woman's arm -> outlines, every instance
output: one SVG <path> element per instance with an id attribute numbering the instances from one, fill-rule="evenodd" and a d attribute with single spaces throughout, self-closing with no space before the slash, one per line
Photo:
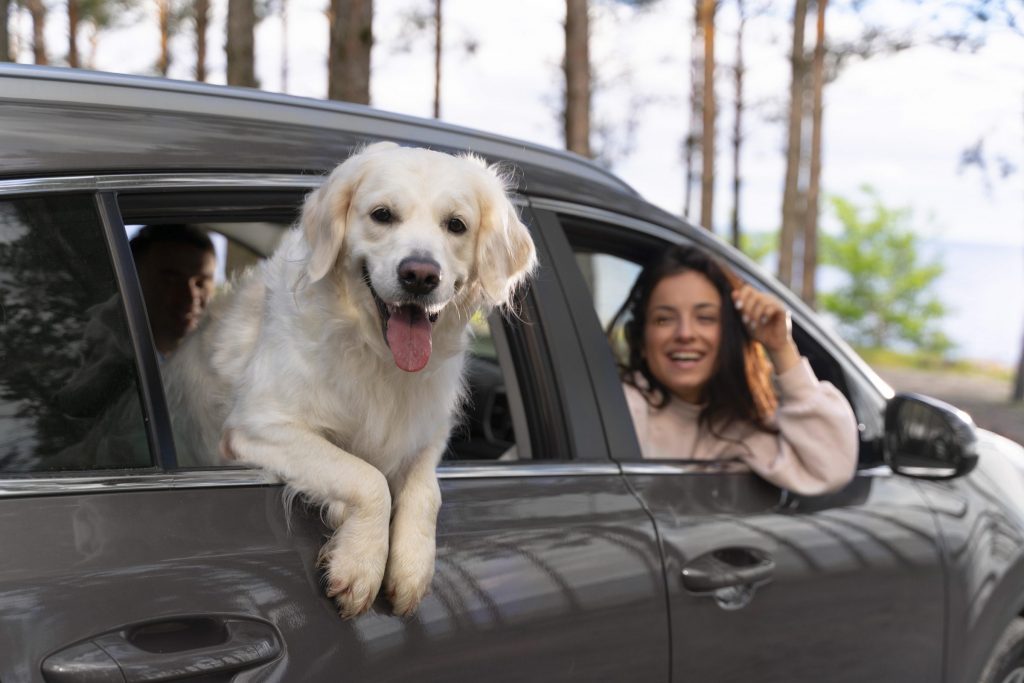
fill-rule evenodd
<path id="1" fill-rule="evenodd" d="M 803 495 L 816 495 L 840 489 L 853 478 L 857 462 L 859 443 L 856 416 L 843 394 L 830 383 L 817 380 L 807 360 L 800 358 L 796 366 L 778 376 L 780 400 L 776 415 L 777 435 L 773 457 L 756 457 L 758 464 L 750 463 L 752 468 L 763 470 L 762 475 L 779 486 Z"/>
<path id="2" fill-rule="evenodd" d="M 779 431 L 772 449 L 762 437 L 749 442 L 752 453 L 747 463 L 762 476 L 779 486 L 801 494 L 812 495 L 839 489 L 851 480 L 855 471 L 859 445 L 856 417 L 844 396 L 830 383 L 818 381 L 806 360 L 801 357 L 793 340 L 790 313 L 776 297 L 745 285 L 733 292 L 733 300 L 753 338 L 764 346 L 778 379 L 780 404 L 775 416 Z"/>

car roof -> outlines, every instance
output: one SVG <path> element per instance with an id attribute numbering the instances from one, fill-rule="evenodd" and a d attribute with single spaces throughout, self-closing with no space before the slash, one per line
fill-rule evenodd
<path id="1" fill-rule="evenodd" d="M 512 163 L 518 192 L 631 211 L 632 215 L 654 213 L 663 222 L 667 215 L 646 202 L 626 183 L 592 161 L 569 152 L 431 120 L 386 112 L 362 105 L 269 93 L 254 89 L 73 69 L 2 63 L 0 71 L 0 178 L 165 172 L 325 173 L 362 144 L 383 139 L 449 151 L 469 150 L 493 161 Z"/>

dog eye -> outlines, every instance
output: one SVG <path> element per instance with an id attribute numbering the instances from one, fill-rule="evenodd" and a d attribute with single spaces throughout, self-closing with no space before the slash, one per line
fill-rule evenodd
<path id="1" fill-rule="evenodd" d="M 383 224 L 390 224 L 394 219 L 393 215 L 390 210 L 385 207 L 377 207 L 370 215 L 375 222 Z"/>
<path id="2" fill-rule="evenodd" d="M 466 225 L 461 219 L 454 217 L 448 219 L 446 226 L 449 232 L 456 234 L 464 233 L 467 229 Z"/>

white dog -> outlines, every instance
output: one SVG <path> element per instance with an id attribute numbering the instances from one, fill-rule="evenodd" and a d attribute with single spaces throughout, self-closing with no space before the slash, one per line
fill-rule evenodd
<path id="1" fill-rule="evenodd" d="M 410 615 L 428 590 L 434 571 L 436 517 L 441 501 L 435 470 L 444 450 L 463 392 L 462 375 L 470 318 L 478 308 L 504 305 L 537 265 L 533 241 L 508 198 L 503 178 L 479 159 L 378 143 L 347 159 L 305 202 L 299 225 L 287 233 L 273 256 L 212 302 L 203 322 L 166 364 L 164 376 L 182 464 L 204 464 L 212 454 L 265 468 L 325 508 L 335 533 L 322 550 L 329 594 L 344 617 L 368 611 L 382 584 L 396 614 Z"/>

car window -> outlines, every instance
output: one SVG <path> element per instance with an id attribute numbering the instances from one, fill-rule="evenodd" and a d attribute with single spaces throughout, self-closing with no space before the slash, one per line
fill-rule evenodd
<path id="1" fill-rule="evenodd" d="M 563 216 L 562 221 L 582 277 L 586 283 L 602 328 L 607 331 L 612 352 L 618 362 L 626 362 L 627 352 L 622 329 L 608 329 L 625 300 L 644 263 L 655 257 L 658 251 L 669 245 L 665 242 L 650 236 Z M 862 412 L 865 401 L 859 400 L 843 369 L 833 356 L 810 334 L 794 321 L 793 334 L 795 343 L 803 356 L 807 358 L 816 376 L 833 384 L 845 395 L 857 413 Z M 862 467 L 877 462 L 877 445 L 873 438 L 863 438 L 861 451 Z M 742 277 L 744 272 L 736 270 Z"/>
<path id="2" fill-rule="evenodd" d="M 575 258 L 593 299 L 594 305 L 603 330 L 607 330 L 625 300 L 630 288 L 641 271 L 641 267 L 638 263 L 606 253 L 586 251 L 574 251 Z M 614 354 L 617 360 L 624 361 L 627 352 L 621 330 L 613 330 L 609 340 Z"/>
<path id="3" fill-rule="evenodd" d="M 53 196 L 0 200 L 0 474 L 144 467 L 152 465 L 137 383 L 136 367 L 122 303 L 103 232 L 92 196 Z"/>
<path id="4" fill-rule="evenodd" d="M 466 366 L 466 396 L 458 422 L 453 430 L 443 461 L 474 462 L 510 462 L 531 458 L 531 445 L 505 326 L 521 323 L 515 316 L 485 315 L 478 313 L 470 322 L 471 333 Z M 231 279 L 271 254 L 301 205 L 302 196 L 295 194 L 292 213 L 269 211 L 262 216 L 246 206 L 246 197 L 234 192 L 222 210 L 217 210 L 215 197 L 211 193 L 202 195 L 202 210 L 189 208 L 191 200 L 185 196 L 159 197 L 132 195 L 121 201 L 128 238 L 148 233 L 159 234 L 161 230 L 197 231 L 211 239 L 215 253 L 215 277 L 211 301 L 230 289 Z M 179 464 L 190 467 L 225 465 L 211 454 L 193 453 L 194 448 L 178 433 L 175 443 Z M 146 304 L 155 343 L 159 346 L 158 321 L 162 308 L 178 306 L 177 316 L 182 316 L 181 303 L 166 300 L 162 306 L 150 295 Z M 247 220 L 234 220 L 231 211 L 240 212 Z M 165 359 L 171 355 L 157 348 L 157 355 Z M 140 271 L 140 281 L 146 290 L 145 273 Z"/>

